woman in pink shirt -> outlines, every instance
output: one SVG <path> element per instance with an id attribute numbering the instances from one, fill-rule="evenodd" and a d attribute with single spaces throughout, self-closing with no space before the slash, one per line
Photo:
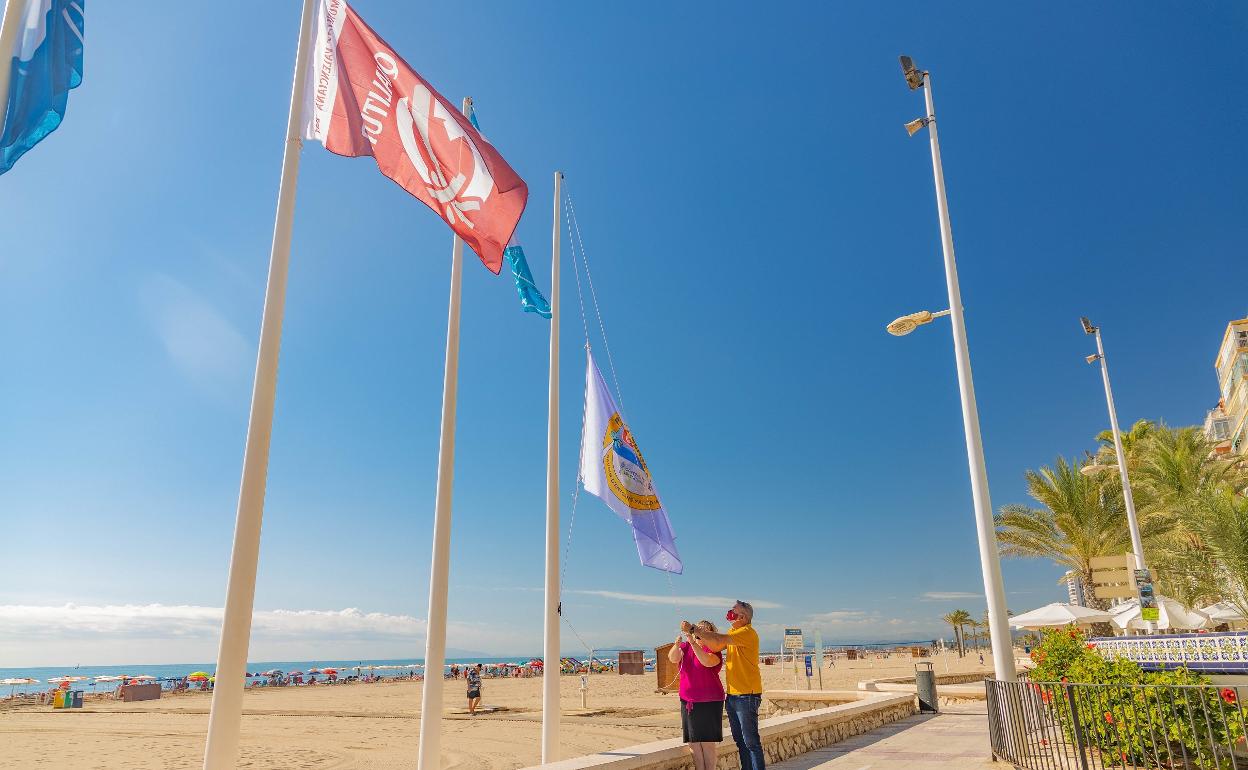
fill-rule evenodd
<path id="1" fill-rule="evenodd" d="M 693 640 L 691 634 L 681 634 L 667 653 L 671 662 L 680 664 L 679 691 L 684 741 L 690 746 L 694 761 L 694 770 L 714 770 L 717 762 L 717 744 L 723 741 L 722 722 L 725 693 L 719 675 L 723 664 L 722 653 L 711 652 L 707 647 Z M 706 619 L 693 626 L 693 630 L 717 632 L 715 625 Z"/>

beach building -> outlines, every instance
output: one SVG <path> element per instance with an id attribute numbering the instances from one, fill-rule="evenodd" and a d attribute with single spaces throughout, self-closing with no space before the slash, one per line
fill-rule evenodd
<path id="1" fill-rule="evenodd" d="M 1068 571 L 1065 575 L 1063 579 L 1066 585 L 1068 593 L 1068 603 L 1073 605 L 1086 606 L 1086 598 L 1083 580 L 1075 571 Z"/>
<path id="2" fill-rule="evenodd" d="M 1214 363 L 1219 383 L 1221 397 L 1217 406 L 1208 412 L 1204 427 L 1206 437 L 1215 444 L 1215 452 L 1219 454 L 1245 454 L 1248 450 L 1245 440 L 1245 419 L 1248 415 L 1248 317 L 1229 322 Z"/>

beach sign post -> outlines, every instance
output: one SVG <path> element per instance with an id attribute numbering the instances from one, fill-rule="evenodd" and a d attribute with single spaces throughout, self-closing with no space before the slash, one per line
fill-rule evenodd
<path id="1" fill-rule="evenodd" d="M 799 651 L 804 650 L 804 644 L 802 630 L 799 628 L 785 628 L 783 644 L 783 650 L 789 650 L 792 660 L 794 680 L 794 686 L 796 689 L 798 682 L 798 668 L 797 659 Z"/>
<path id="2" fill-rule="evenodd" d="M 819 689 L 823 691 L 822 674 L 822 670 L 824 663 L 823 643 L 821 630 L 816 629 L 814 632 L 815 654 L 815 660 L 817 661 L 818 671 Z"/>

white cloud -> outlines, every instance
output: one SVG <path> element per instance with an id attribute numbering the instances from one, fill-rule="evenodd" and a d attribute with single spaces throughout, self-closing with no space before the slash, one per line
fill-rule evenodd
<path id="1" fill-rule="evenodd" d="M 174 278 L 163 275 L 154 275 L 142 287 L 141 296 L 156 333 L 175 365 L 195 384 L 213 391 L 246 379 L 255 356 L 254 348 L 215 307 L 199 294 Z"/>
<path id="2" fill-rule="evenodd" d="M 55 606 L 0 605 L 0 629 L 5 634 L 20 635 L 28 639 L 50 636 L 55 637 L 71 634 L 112 634 L 134 636 L 173 638 L 201 634 L 216 634 L 220 629 L 223 613 L 221 608 L 187 605 L 106 605 L 96 606 L 68 604 Z M 340 610 L 258 610 L 253 615 L 253 636 L 290 636 L 307 635 L 348 637 L 362 635 L 381 637 L 408 637 L 424 634 L 425 621 L 411 616 L 380 613 L 365 613 L 353 608 Z"/>
<path id="3" fill-rule="evenodd" d="M 0 605 L 0 666 L 58 665 L 67 661 L 114 663 L 205 660 L 214 659 L 224 610 L 220 608 L 190 605 L 85 605 L 68 604 L 56 606 Z M 409 657 L 422 655 L 427 621 L 410 615 L 370 612 L 349 608 L 339 610 L 291 609 L 258 610 L 253 613 L 250 659 L 255 660 L 369 657 Z M 501 650 L 517 644 L 528 647 L 541 642 L 511 633 L 508 629 L 451 620 L 447 630 L 449 647 Z"/>
<path id="4" fill-rule="evenodd" d="M 857 623 L 878 619 L 880 614 L 861 610 L 834 610 L 826 612 L 814 614 L 807 616 L 806 620 L 813 622 L 834 624 L 839 623 Z"/>
<path id="5" fill-rule="evenodd" d="M 805 633 L 810 634 L 817 630 L 821 632 L 826 643 L 833 644 L 836 640 L 869 641 L 882 641 L 928 635 L 933 624 L 929 622 L 891 617 L 877 610 L 847 609 L 839 609 L 818 613 L 812 613 L 785 623 L 768 623 L 755 625 L 763 639 L 779 638 L 787 627 L 801 627 Z"/>
<path id="6" fill-rule="evenodd" d="M 970 592 L 944 591 L 924 592 L 920 598 L 926 601 L 935 601 L 952 600 L 981 598 L 983 594 Z"/>
<path id="7" fill-rule="evenodd" d="M 640 594 L 602 590 L 572 590 L 567 592 L 635 603 L 665 605 L 695 608 L 730 608 L 737 600 L 725 597 L 696 595 L 690 596 Z M 756 600 L 749 603 L 757 609 L 774 609 L 783 606 L 769 601 Z"/>

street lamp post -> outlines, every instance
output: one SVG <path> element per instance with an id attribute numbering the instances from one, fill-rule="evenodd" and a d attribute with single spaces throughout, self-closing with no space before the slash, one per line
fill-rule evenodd
<path id="1" fill-rule="evenodd" d="M 954 346 L 982 574 L 989 615 L 989 626 L 996 679 L 1012 682 L 1016 677 L 1011 634 L 1008 623 L 1005 595 L 973 382 L 947 202 L 938 139 L 934 105 L 929 73 L 917 69 L 910 57 L 901 56 L 901 65 L 911 91 L 922 88 L 925 94 L 926 116 L 910 123 L 905 127 L 911 136 L 925 126 L 929 133 L 938 212 Z M 919 322 L 931 321 L 933 314 Z"/>
<path id="2" fill-rule="evenodd" d="M 1097 353 L 1086 358 L 1088 363 L 1100 362 L 1116 456 L 1119 470 L 1131 539 L 1137 568 L 1147 570 L 1144 553 L 1120 431 L 1099 327 L 1093 325 L 1086 317 L 1081 317 L 1081 322 L 1085 333 L 1096 338 Z"/>

